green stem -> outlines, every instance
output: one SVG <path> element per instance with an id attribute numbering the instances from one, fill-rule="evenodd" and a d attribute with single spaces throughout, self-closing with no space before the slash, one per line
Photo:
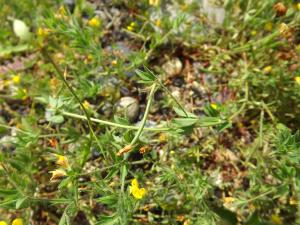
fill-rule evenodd
<path id="1" fill-rule="evenodd" d="M 144 115 L 143 116 L 143 120 L 142 118 L 141 124 L 137 132 L 137 133 L 134 138 L 131 142 L 131 145 L 134 145 L 138 140 L 145 126 L 146 122 L 150 109 L 150 107 L 152 103 L 154 96 L 154 95 L 157 85 L 158 84 L 154 83 L 151 88 L 150 94 L 149 95 L 147 104 Z"/>
<path id="2" fill-rule="evenodd" d="M 248 82 L 246 82 L 245 85 L 245 98 L 244 102 L 238 111 L 236 111 L 229 119 L 230 121 L 231 119 L 231 121 L 241 113 L 244 109 L 245 108 L 249 98 L 249 91 Z"/>
<path id="3" fill-rule="evenodd" d="M 94 118 L 90 118 L 91 121 L 94 122 L 105 125 L 109 125 L 110 126 L 122 128 L 132 130 L 137 130 L 141 127 L 136 126 L 126 125 L 112 122 L 98 119 Z M 88 119 L 84 116 L 68 112 L 62 111 L 61 112 L 62 114 L 66 116 L 75 118 L 84 120 Z M 144 128 L 144 130 L 155 131 L 160 132 L 164 131 L 168 131 L 171 129 L 167 127 L 155 127 L 153 128 Z"/>

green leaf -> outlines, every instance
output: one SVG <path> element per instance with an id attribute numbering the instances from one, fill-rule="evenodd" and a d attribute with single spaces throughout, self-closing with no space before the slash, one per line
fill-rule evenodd
<path id="1" fill-rule="evenodd" d="M 68 219 L 68 215 L 66 214 L 66 210 L 65 210 L 59 222 L 59 225 L 64 225 L 69 223 L 67 223 Z"/>
<path id="2" fill-rule="evenodd" d="M 186 117 L 186 115 L 184 111 L 182 109 L 175 106 L 174 105 L 173 109 L 178 116 L 182 117 Z M 193 118 L 197 118 L 198 117 L 194 114 L 189 112 L 186 112 L 188 116 L 189 117 Z"/>
<path id="3" fill-rule="evenodd" d="M 3 197 L 9 196 L 13 196 L 18 194 L 18 191 L 14 189 L 8 190 L 10 189 L 0 189 L 0 196 Z"/>
<path id="4" fill-rule="evenodd" d="M 29 203 L 29 198 L 27 197 L 22 197 L 24 198 L 19 198 L 16 202 L 16 209 L 19 209 L 23 207 L 27 207 L 24 205 L 28 205 Z"/>
<path id="5" fill-rule="evenodd" d="M 200 127 L 207 127 L 216 125 L 220 125 L 222 122 L 222 120 L 220 118 L 216 117 L 201 117 L 199 120 Z"/>
<path id="6" fill-rule="evenodd" d="M 16 201 L 18 200 L 14 199 L 10 200 L 12 199 L 0 202 L 0 208 L 11 209 L 15 209 Z"/>
<path id="7" fill-rule="evenodd" d="M 13 46 L 9 46 L 4 48 L 0 46 L 0 57 L 2 57 L 15 53 L 23 52 L 31 49 L 31 47 L 27 44 L 23 44 L 21 45 Z"/>
<path id="8" fill-rule="evenodd" d="M 72 201 L 72 199 L 68 199 L 62 198 L 60 199 L 54 199 L 50 200 L 52 204 L 55 204 L 53 205 L 58 204 L 70 204 Z"/>
<path id="9" fill-rule="evenodd" d="M 61 218 L 58 225 L 70 225 L 70 216 L 68 215 L 68 211 L 70 208 L 71 206 L 72 208 L 72 204 L 71 204 L 69 205 L 65 208 L 65 209 Z"/>
<path id="10" fill-rule="evenodd" d="M 120 217 L 116 215 L 111 215 L 113 216 L 102 216 L 100 222 L 99 220 L 96 224 L 95 222 L 95 225 L 119 225 L 120 223 Z"/>
<path id="11" fill-rule="evenodd" d="M 191 126 L 197 123 L 198 121 L 198 119 L 196 118 L 177 118 L 173 119 L 173 124 L 178 127 L 186 127 Z"/>
<path id="12" fill-rule="evenodd" d="M 151 72 L 148 72 L 151 70 L 146 71 L 136 70 L 135 71 L 140 78 L 141 78 L 143 83 L 153 83 L 156 79 L 155 75 Z"/>
<path id="13" fill-rule="evenodd" d="M 55 115 L 53 116 L 49 117 L 51 118 L 47 118 L 48 121 L 56 124 L 59 124 L 64 122 L 64 117 L 61 115 Z"/>
<path id="14" fill-rule="evenodd" d="M 108 205 L 112 206 L 116 204 L 118 200 L 117 196 L 113 195 L 107 195 L 109 196 L 105 196 L 97 199 L 97 202 Z"/>
<path id="15" fill-rule="evenodd" d="M 60 182 L 60 183 L 58 187 L 60 189 L 61 189 L 67 186 L 70 182 L 70 178 L 68 177 L 64 179 Z"/>

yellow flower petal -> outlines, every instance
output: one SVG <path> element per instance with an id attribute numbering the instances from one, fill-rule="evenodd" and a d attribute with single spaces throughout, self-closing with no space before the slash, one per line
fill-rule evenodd
<path id="1" fill-rule="evenodd" d="M 66 157 L 62 155 L 55 154 L 55 155 L 57 158 L 56 164 L 57 164 L 65 168 L 68 168 L 69 166 L 68 160 L 67 157 Z"/>
<path id="2" fill-rule="evenodd" d="M 297 200 L 294 196 L 289 199 L 289 204 L 292 205 L 297 205 Z"/>
<path id="3" fill-rule="evenodd" d="M 127 26 L 127 30 L 132 31 L 134 30 L 134 27 L 130 26 Z"/>
<path id="4" fill-rule="evenodd" d="M 162 20 L 158 19 L 155 21 L 155 25 L 159 27 L 161 26 L 161 21 Z"/>
<path id="5" fill-rule="evenodd" d="M 218 107 L 217 104 L 213 103 L 210 104 L 211 108 L 212 108 L 216 110 L 217 110 Z"/>
<path id="6" fill-rule="evenodd" d="M 12 225 L 23 225 L 23 222 L 21 218 L 17 218 L 13 220 Z"/>
<path id="7" fill-rule="evenodd" d="M 0 225 L 9 225 L 4 221 L 0 221 Z"/>
<path id="8" fill-rule="evenodd" d="M 251 35 L 254 36 L 256 36 L 257 32 L 258 31 L 253 30 L 252 32 L 251 30 Z"/>
<path id="9" fill-rule="evenodd" d="M 65 171 L 60 169 L 56 169 L 58 170 L 50 171 L 51 174 L 52 172 L 52 177 L 50 178 L 50 182 L 51 181 L 62 178 L 63 177 L 67 175 Z"/>
<path id="10" fill-rule="evenodd" d="M 37 31 L 37 35 L 41 37 L 45 37 L 48 36 L 49 32 L 49 29 L 45 28 L 39 27 Z"/>
<path id="11" fill-rule="evenodd" d="M 272 70 L 272 66 L 267 66 L 262 70 L 266 73 L 270 73 Z"/>
<path id="12" fill-rule="evenodd" d="M 160 0 L 149 0 L 149 4 L 153 6 L 158 6 L 160 2 Z"/>
<path id="13" fill-rule="evenodd" d="M 21 79 L 19 74 L 15 75 L 12 77 L 12 82 L 16 84 L 19 84 Z"/>
<path id="14" fill-rule="evenodd" d="M 99 27 L 100 26 L 100 22 L 99 18 L 95 17 L 93 18 L 88 21 L 88 25 L 92 27 Z"/>
<path id="15" fill-rule="evenodd" d="M 131 183 L 132 187 L 137 187 L 138 188 L 139 187 L 137 179 L 133 179 Z"/>
<path id="16" fill-rule="evenodd" d="M 142 188 L 138 189 L 140 188 L 136 188 L 132 190 L 132 195 L 137 199 L 142 199 L 146 192 L 147 191 L 143 188 Z"/>
<path id="17" fill-rule="evenodd" d="M 273 23 L 271 22 L 267 22 L 264 27 L 265 30 L 268 31 L 272 31 L 273 29 Z"/>
<path id="18" fill-rule="evenodd" d="M 282 220 L 278 215 L 274 214 L 271 216 L 271 220 L 273 224 L 278 225 L 282 225 L 282 223 L 283 225 Z"/>
<path id="19" fill-rule="evenodd" d="M 288 37 L 290 33 L 290 29 L 288 25 L 284 23 L 281 23 L 279 26 L 279 30 L 280 34 L 284 37 Z"/>
<path id="20" fill-rule="evenodd" d="M 82 104 L 85 109 L 90 109 L 91 107 L 90 103 L 86 100 L 82 103 Z"/>

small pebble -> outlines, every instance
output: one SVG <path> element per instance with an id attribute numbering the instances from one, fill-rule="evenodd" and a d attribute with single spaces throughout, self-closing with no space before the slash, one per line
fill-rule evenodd
<path id="1" fill-rule="evenodd" d="M 140 109 L 139 102 L 135 98 L 126 96 L 128 97 L 123 97 L 117 102 L 116 107 L 116 113 L 123 116 L 127 117 L 128 119 L 131 123 L 136 121 L 139 115 L 139 107 Z"/>

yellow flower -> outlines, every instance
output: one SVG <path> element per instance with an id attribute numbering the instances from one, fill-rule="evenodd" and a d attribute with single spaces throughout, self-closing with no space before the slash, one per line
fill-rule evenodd
<path id="1" fill-rule="evenodd" d="M 133 179 L 131 183 L 131 186 L 129 188 L 131 194 L 137 199 L 142 199 L 145 194 L 146 194 L 146 190 L 143 188 L 139 188 L 139 185 L 137 179 Z"/>
<path id="2" fill-rule="evenodd" d="M 56 164 L 59 165 L 64 168 L 69 168 L 69 165 L 67 157 L 66 157 L 62 155 L 54 154 L 56 156 L 57 160 L 56 159 Z"/>
<path id="3" fill-rule="evenodd" d="M 162 20 L 158 19 L 155 21 L 155 25 L 158 27 L 162 26 L 161 25 L 161 21 Z"/>
<path id="4" fill-rule="evenodd" d="M 59 82 L 59 80 L 57 78 L 53 77 L 52 79 L 51 77 L 50 83 L 50 87 L 52 91 L 54 91 L 58 88 Z"/>
<path id="5" fill-rule="evenodd" d="M 127 30 L 132 31 L 134 30 L 134 28 L 130 26 L 127 26 Z"/>
<path id="6" fill-rule="evenodd" d="M 63 177 L 67 175 L 65 171 L 60 169 L 56 169 L 58 170 L 50 171 L 51 174 L 52 172 L 52 177 L 50 178 L 50 182 L 51 181 L 62 178 Z"/>
<path id="7" fill-rule="evenodd" d="M 17 218 L 13 220 L 12 225 L 23 225 L 23 222 L 21 218 Z"/>
<path id="8" fill-rule="evenodd" d="M 213 108 L 215 110 L 219 109 L 218 108 L 217 104 L 213 103 L 210 104 L 211 108 Z"/>
<path id="9" fill-rule="evenodd" d="M 183 224 L 184 225 L 189 225 L 189 223 L 190 225 L 189 220 L 185 220 Z"/>
<path id="10" fill-rule="evenodd" d="M 95 17 L 93 18 L 88 21 L 88 25 L 92 27 L 99 27 L 100 26 L 100 22 L 99 18 Z"/>
<path id="11" fill-rule="evenodd" d="M 113 65 L 117 65 L 117 60 L 112 60 L 111 64 Z"/>
<path id="12" fill-rule="evenodd" d="M 264 27 L 265 30 L 268 31 L 272 31 L 273 29 L 273 23 L 271 22 L 267 22 Z"/>
<path id="13" fill-rule="evenodd" d="M 4 221 L 0 221 L 0 225 L 9 225 Z"/>
<path id="14" fill-rule="evenodd" d="M 283 225 L 282 220 L 278 215 L 274 214 L 271 216 L 271 220 L 273 224 L 278 225 L 282 225 L 282 223 Z"/>
<path id="15" fill-rule="evenodd" d="M 59 19 L 65 19 L 67 14 L 66 10 L 62 5 L 58 10 L 58 11 L 55 15 L 56 18 Z"/>
<path id="16" fill-rule="evenodd" d="M 136 25 L 136 23 L 135 22 L 131 22 L 129 26 L 127 26 L 127 30 L 132 31 L 135 29 Z"/>
<path id="17" fill-rule="evenodd" d="M 291 31 L 288 25 L 284 23 L 281 23 L 279 26 L 279 31 L 282 36 L 286 38 L 290 36 L 291 35 Z"/>
<path id="18" fill-rule="evenodd" d="M 45 28 L 39 27 L 37 31 L 37 35 L 41 37 L 45 37 L 48 36 L 49 32 L 49 29 Z"/>
<path id="19" fill-rule="evenodd" d="M 296 83 L 300 85 L 300 76 L 298 76 L 296 77 L 295 78 Z"/>
<path id="20" fill-rule="evenodd" d="M 256 36 L 257 32 L 258 31 L 253 30 L 252 32 L 251 30 L 251 35 L 254 36 Z"/>
<path id="21" fill-rule="evenodd" d="M 297 4 L 297 9 L 300 10 L 300 3 Z"/>
<path id="22" fill-rule="evenodd" d="M 159 136 L 159 141 L 162 142 L 166 142 L 167 141 L 167 137 L 165 133 L 161 133 Z"/>
<path id="23" fill-rule="evenodd" d="M 270 73 L 272 70 L 272 66 L 266 66 L 263 70 L 264 73 Z"/>
<path id="24" fill-rule="evenodd" d="M 19 84 L 21 79 L 19 74 L 15 75 L 12 77 L 12 82 L 16 84 Z"/>
<path id="25" fill-rule="evenodd" d="M 61 6 L 59 9 L 59 14 L 62 15 L 66 15 L 66 11 L 64 7 L 65 6 Z"/>
<path id="26" fill-rule="evenodd" d="M 90 103 L 86 100 L 82 103 L 82 104 L 85 109 L 90 109 L 91 107 Z"/>
<path id="27" fill-rule="evenodd" d="M 229 203 L 233 203 L 235 200 L 235 198 L 231 197 L 224 197 L 223 201 L 225 201 L 223 202 L 228 204 Z"/>
<path id="28" fill-rule="evenodd" d="M 158 6 L 160 2 L 160 0 L 149 0 L 149 4 L 154 6 Z"/>
<path id="29" fill-rule="evenodd" d="M 289 204 L 292 205 L 297 205 L 297 200 L 293 195 L 289 200 Z"/>

